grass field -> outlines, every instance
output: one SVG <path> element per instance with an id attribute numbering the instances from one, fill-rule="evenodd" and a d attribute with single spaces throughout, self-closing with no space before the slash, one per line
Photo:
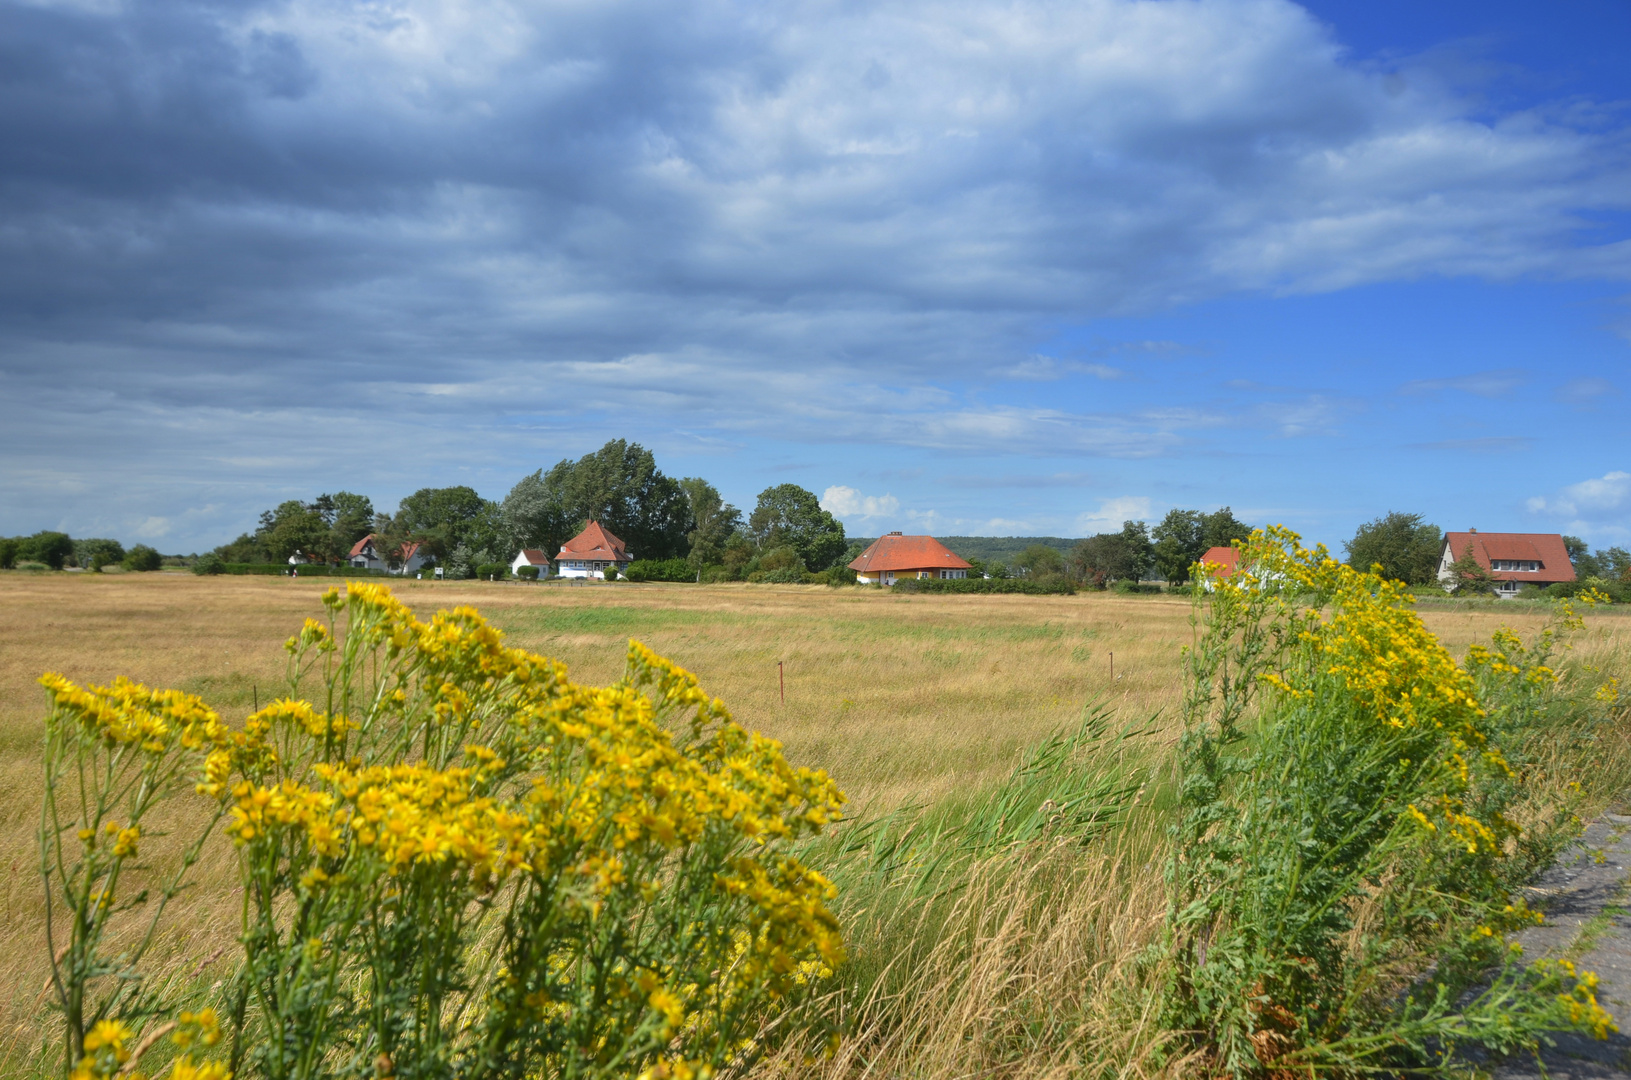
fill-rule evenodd
<path id="1" fill-rule="evenodd" d="M 620 676 L 626 639 L 634 637 L 695 672 L 744 725 L 782 739 L 793 762 L 827 769 L 850 796 L 853 811 L 866 815 L 967 792 L 1008 772 L 1022 748 L 1073 724 L 1089 701 L 1103 701 L 1125 722 L 1160 716 L 1152 747 L 1175 736 L 1181 648 L 1191 640 L 1189 601 L 1157 596 L 897 596 L 870 590 L 811 587 L 624 585 L 568 589 L 520 585 L 402 581 L 395 588 L 421 617 L 454 604 L 474 604 L 517 645 L 567 662 L 576 681 L 602 684 Z M 0 1025 L 25 1041 L 37 1020 L 45 962 L 35 845 L 43 696 L 33 680 L 48 669 L 80 682 L 105 682 L 118 675 L 201 694 L 233 723 L 283 689 L 283 640 L 319 608 L 325 581 L 276 578 L 0 573 L 0 859 L 10 872 L 0 887 L 0 935 L 11 946 L 0 959 Z M 1116 870 L 1114 851 L 1105 865 L 1084 872 L 1100 881 L 1093 903 L 1064 909 L 1034 956 L 1074 951 L 1075 960 L 1048 965 L 1034 992 L 1055 995 L 1093 964 L 1131 955 L 1160 914 L 1148 870 Z M 173 906 L 178 929 L 166 946 L 175 964 L 208 980 L 206 959 L 234 934 L 237 917 L 222 847 L 207 860 L 198 891 Z M 1505 624 L 1527 636 L 1546 614 L 1528 606 L 1435 607 L 1422 612 L 1427 624 L 1456 655 Z M 1576 655 L 1587 663 L 1618 663 L 1631 622 L 1604 612 L 1590 617 Z M 935 1024 L 977 1022 L 943 1013 L 977 998 L 947 983 Z M 989 947 L 1007 958 L 1016 946 L 1002 936 L 1020 929 L 990 927 Z M 1121 851 L 1148 854 L 1151 846 L 1135 837 Z M 976 926 L 982 914 L 971 899 L 965 916 Z M 947 1059 L 949 1072 L 971 1064 Z M 998 962 L 993 977 L 1013 976 Z"/>

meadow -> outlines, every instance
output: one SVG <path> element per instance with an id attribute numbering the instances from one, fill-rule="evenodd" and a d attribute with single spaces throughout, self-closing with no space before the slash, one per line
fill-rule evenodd
<path id="1" fill-rule="evenodd" d="M 1159 977 L 1136 962 L 1159 934 L 1164 901 L 1159 853 L 1170 815 L 1160 803 L 1165 767 L 1180 730 L 1181 649 L 1194 640 L 1187 598 L 1089 593 L 1071 597 L 913 596 L 828 587 L 621 585 L 567 589 L 509 583 L 402 581 L 392 586 L 421 619 L 456 604 L 473 604 L 516 645 L 566 663 L 575 681 L 606 684 L 621 676 L 630 637 L 689 669 L 745 726 L 781 740 L 792 762 L 828 770 L 848 796 L 851 816 L 872 822 L 902 808 L 951 807 L 1012 777 L 1025 751 L 1076 727 L 1090 704 L 1142 734 L 1111 752 L 1117 774 L 1143 787 L 1123 827 L 1088 857 L 1027 854 L 1020 864 L 1000 856 L 961 867 L 959 888 L 900 910 L 879 910 L 887 895 L 860 889 L 841 910 L 867 992 L 843 1003 L 852 1036 L 830 1062 L 780 1065 L 841 1075 L 1074 1074 L 1093 1061 L 1108 1075 L 1181 1074 L 1187 1061 L 1165 1052 L 1158 1017 L 1137 987 Z M 200 694 L 232 725 L 282 690 L 285 639 L 319 609 L 327 581 L 273 578 L 0 573 L 0 859 L 10 872 L 0 888 L 0 1028 L 17 1062 L 39 1044 L 46 961 L 36 847 L 44 702 L 35 678 L 50 669 L 81 683 L 105 683 L 117 675 Z M 208 984 L 239 923 L 225 843 L 206 851 L 197 887 L 171 905 L 171 930 L 155 955 L 180 978 Z M 1549 616 L 1542 607 L 1484 605 L 1428 606 L 1422 620 L 1457 658 L 1504 625 L 1529 638 Z M 1627 623 L 1616 611 L 1588 615 L 1572 663 L 1623 671 Z M 1622 774 L 1606 768 L 1591 789 L 1591 811 L 1613 803 Z"/>

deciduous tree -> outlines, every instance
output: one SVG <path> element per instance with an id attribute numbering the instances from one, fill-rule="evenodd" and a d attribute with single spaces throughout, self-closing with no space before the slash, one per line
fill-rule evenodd
<path id="1" fill-rule="evenodd" d="M 785 545 L 796 551 L 810 570 L 818 572 L 832 566 L 847 549 L 843 525 L 827 511 L 821 508 L 816 494 L 788 482 L 769 488 L 760 493 L 757 504 L 748 522 L 748 531 L 762 552 Z"/>
<path id="2" fill-rule="evenodd" d="M 1443 545 L 1442 533 L 1438 527 L 1424 522 L 1422 515 L 1393 511 L 1384 516 L 1361 525 L 1353 538 L 1344 544 L 1350 566 L 1362 573 L 1370 572 L 1373 566 L 1380 566 L 1383 577 L 1413 585 L 1430 584 L 1437 580 L 1438 567 Z"/>

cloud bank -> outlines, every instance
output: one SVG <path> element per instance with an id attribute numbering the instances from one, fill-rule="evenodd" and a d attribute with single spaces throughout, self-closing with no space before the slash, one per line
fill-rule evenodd
<path id="1" fill-rule="evenodd" d="M 78 490 L 123 520 L 146 521 L 158 473 L 180 496 L 162 517 L 179 522 L 239 490 L 349 462 L 366 473 L 465 468 L 531 452 L 547 435 L 660 424 L 669 440 L 859 441 L 966 453 L 1053 453 L 1134 458 L 1166 453 L 1218 418 L 1199 411 L 1098 412 L 984 399 L 968 390 L 995 380 L 1117 379 L 1146 356 L 1135 348 L 1112 365 L 1037 354 L 1042 328 L 1247 292 L 1311 292 L 1428 275 L 1627 275 L 1631 246 L 1600 241 L 1592 215 L 1631 206 L 1624 126 L 1591 106 L 1492 114 L 1420 65 L 1358 66 L 1318 20 L 1284 0 L 1022 0 L 998 6 L 923 0 L 895 4 L 571 2 L 199 3 L 115 0 L 94 4 L 0 4 L 0 373 L 0 451 L 14 467 L 0 494 L 28 507 Z M 1505 373 L 1417 387 L 1503 393 Z"/>

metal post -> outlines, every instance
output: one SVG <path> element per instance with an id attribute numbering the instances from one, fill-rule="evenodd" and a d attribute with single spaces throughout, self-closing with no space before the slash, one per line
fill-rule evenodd
<path id="1" fill-rule="evenodd" d="M 779 678 L 781 703 L 785 705 L 785 678 L 783 666 L 783 662 L 778 661 L 778 674 Z"/>
<path id="2" fill-rule="evenodd" d="M 1113 683 L 1115 679 L 1114 670 L 1114 654 L 1112 650 L 1109 654 L 1110 680 Z"/>

